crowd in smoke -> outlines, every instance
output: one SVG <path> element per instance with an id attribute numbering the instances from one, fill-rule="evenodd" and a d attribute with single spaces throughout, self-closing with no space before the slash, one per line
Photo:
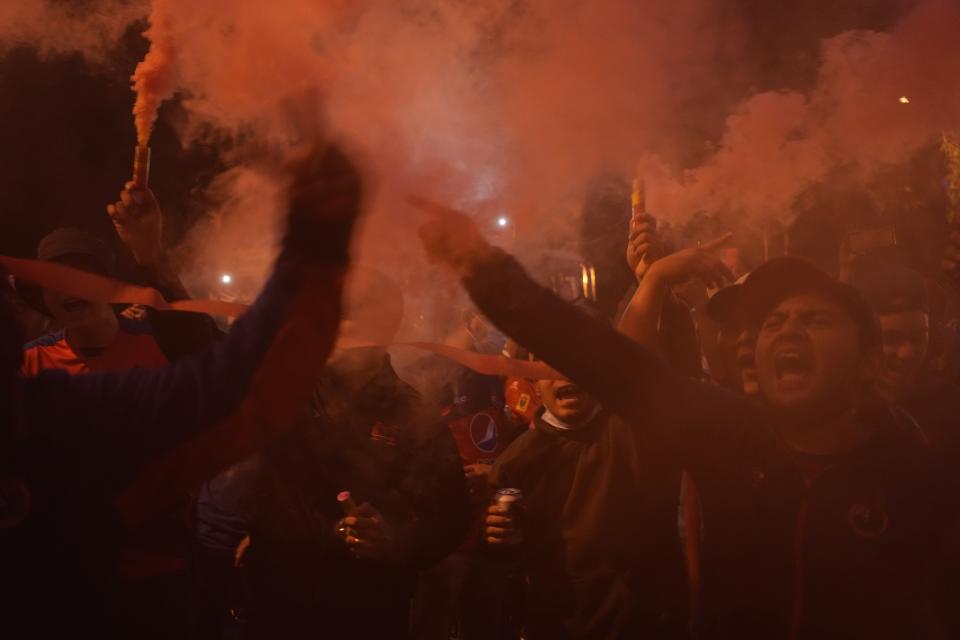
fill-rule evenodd
<path id="1" fill-rule="evenodd" d="M 490 0 L 280 0 L 267 7 L 259 0 L 35 0 L 0 8 L 0 52 L 25 47 L 129 78 L 139 180 L 124 182 L 100 220 L 116 237 L 61 226 L 43 235 L 33 261 L 0 256 L 0 600 L 8 605 L 0 627 L 50 638 L 80 632 L 106 637 L 410 637 L 418 640 L 827 638 L 940 639 L 960 635 L 957 471 L 960 467 L 960 223 L 954 217 L 960 168 L 959 5 L 949 0 L 890 0 L 882 27 L 842 29 L 811 45 L 816 63 L 777 77 L 758 57 L 774 55 L 751 34 L 751 0 Z M 175 248 L 164 240 L 166 194 L 147 187 L 144 159 L 159 124 L 175 129 L 179 145 L 214 150 L 223 170 L 170 196 L 186 199 L 200 188 L 210 209 Z M 139 29 L 146 54 L 134 68 L 117 72 L 114 46 Z M 247 303 L 249 307 L 191 300 L 190 289 Z"/>

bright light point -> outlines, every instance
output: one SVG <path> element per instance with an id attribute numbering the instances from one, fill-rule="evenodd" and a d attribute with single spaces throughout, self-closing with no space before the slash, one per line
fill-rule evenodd
<path id="1" fill-rule="evenodd" d="M 232 276 L 228 274 L 223 274 L 220 279 L 223 284 L 230 284 L 232 281 Z"/>
<path id="2" fill-rule="evenodd" d="M 901 96 L 898 101 L 902 104 L 909 104 L 910 102 L 909 98 L 906 96 Z"/>
<path id="3" fill-rule="evenodd" d="M 502 228 L 506 227 L 509 223 L 509 220 L 505 217 L 499 217 L 497 220 L 497 225 Z"/>

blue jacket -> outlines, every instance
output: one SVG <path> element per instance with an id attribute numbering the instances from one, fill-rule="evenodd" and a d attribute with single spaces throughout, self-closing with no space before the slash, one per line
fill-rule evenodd
<path id="1" fill-rule="evenodd" d="M 274 389 L 279 385 L 301 387 L 306 400 L 311 378 L 331 351 L 339 321 L 342 265 L 317 265 L 289 252 L 279 258 L 273 275 L 249 312 L 237 321 L 226 339 L 206 352 L 187 357 L 160 369 L 73 376 L 53 369 L 31 379 L 18 378 L 1 391 L 10 399 L 0 437 L 0 607 L 3 611 L 0 631 L 30 629 L 35 637 L 48 637 L 58 630 L 96 629 L 100 637 L 109 636 L 110 592 L 115 574 L 117 545 L 123 533 L 113 502 L 147 464 L 167 456 L 212 425 L 218 425 L 224 446 L 229 444 L 232 424 L 242 424 L 251 382 Z M 269 399 L 284 395 L 259 393 L 250 407 L 262 415 L 270 413 Z M 300 344 L 289 336 L 312 335 L 317 339 Z M 215 448 L 217 440 L 207 440 L 202 446 Z M 168 458 L 172 469 L 177 467 L 176 458 Z M 277 381 L 289 369 L 290 379 Z"/>

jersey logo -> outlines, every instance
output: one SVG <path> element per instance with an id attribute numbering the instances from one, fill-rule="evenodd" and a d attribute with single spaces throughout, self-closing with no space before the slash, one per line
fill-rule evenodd
<path id="1" fill-rule="evenodd" d="M 31 510 L 31 494 L 27 486 L 17 479 L 9 478 L 0 478 L 0 529 L 16 527 L 25 521 Z"/>
<path id="2" fill-rule="evenodd" d="M 531 397 L 527 394 L 520 394 L 517 402 L 515 408 L 517 412 L 522 413 L 526 412 L 530 404 Z"/>
<path id="3" fill-rule="evenodd" d="M 865 502 L 853 503 L 848 512 L 848 524 L 859 537 L 871 539 L 883 535 L 889 527 L 889 516 L 885 508 L 883 497 L 879 496 L 875 503 Z"/>
<path id="4" fill-rule="evenodd" d="M 486 413 L 482 412 L 473 416 L 470 423 L 469 431 L 471 439 L 475 447 L 481 451 L 487 453 L 492 453 L 497 449 L 498 443 L 498 430 L 497 425 L 493 417 Z"/>

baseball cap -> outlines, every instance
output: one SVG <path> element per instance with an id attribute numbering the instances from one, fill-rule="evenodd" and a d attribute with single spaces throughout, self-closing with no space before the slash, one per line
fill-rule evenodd
<path id="1" fill-rule="evenodd" d="M 742 286 L 750 273 L 741 276 L 733 283 L 714 292 L 709 299 L 706 306 L 707 315 L 712 321 L 718 324 L 725 324 L 739 320 L 741 316 L 741 300 Z"/>
<path id="2" fill-rule="evenodd" d="M 774 308 L 787 298 L 802 294 L 813 294 L 830 300 L 842 308 L 857 325 L 860 331 L 860 340 L 863 347 L 877 346 L 880 341 L 879 329 L 872 309 L 857 289 L 832 277 L 811 263 L 801 258 L 786 256 L 772 259 L 761 265 L 746 278 L 740 290 L 742 308 L 746 319 L 753 327 L 759 327 Z"/>
<path id="3" fill-rule="evenodd" d="M 60 263 L 83 270 L 107 276 L 113 276 L 115 268 L 115 260 L 113 252 L 106 243 L 94 235 L 75 228 L 64 227 L 56 229 L 45 236 L 39 243 L 37 249 L 37 259 Z M 51 315 L 43 301 L 42 288 L 30 282 L 14 278 L 13 283 L 17 292 L 25 302 L 35 309 L 47 315 Z"/>

